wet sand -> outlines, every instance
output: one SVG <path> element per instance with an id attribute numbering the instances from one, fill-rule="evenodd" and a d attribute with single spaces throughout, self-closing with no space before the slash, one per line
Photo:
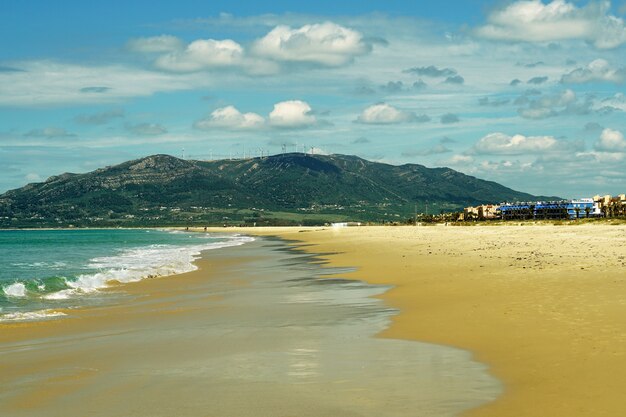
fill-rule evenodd
<path id="1" fill-rule="evenodd" d="M 324 268 L 320 259 L 287 249 L 285 243 L 262 239 L 244 246 L 207 251 L 198 263 L 200 270 L 191 273 L 139 282 L 110 289 L 113 304 L 66 311 L 68 317 L 44 322 L 0 323 L 0 415 L 13 417 L 38 416 L 256 416 L 452 416 L 495 399 L 502 387 L 467 351 L 432 344 L 373 336 L 384 331 L 398 312 L 380 299 L 389 287 L 325 277 L 320 274 L 351 274 L 348 269 Z"/>
<path id="2" fill-rule="evenodd" d="M 475 354 L 476 359 L 489 365 L 492 373 L 505 384 L 505 393 L 495 401 L 468 412 L 469 416 L 586 416 L 621 416 L 626 408 L 623 398 L 626 378 L 626 226 L 596 225 L 568 226 L 506 226 L 445 227 L 396 227 L 245 229 L 248 233 L 271 234 L 303 242 L 306 250 L 333 253 L 324 257 L 334 266 L 357 266 L 357 270 L 340 276 L 395 287 L 381 296 L 387 303 L 401 311 L 393 317 L 391 326 L 381 333 L 381 337 L 424 341 L 467 349 Z"/>

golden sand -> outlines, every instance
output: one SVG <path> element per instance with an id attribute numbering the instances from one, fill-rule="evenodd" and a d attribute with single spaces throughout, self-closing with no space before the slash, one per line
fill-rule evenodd
<path id="1" fill-rule="evenodd" d="M 492 373 L 505 384 L 505 394 L 492 403 L 469 412 L 470 416 L 568 416 L 620 416 L 626 413 L 624 394 L 626 387 L 626 227 L 605 225 L 563 226 L 512 226 L 480 227 L 391 227 L 242 229 L 245 233 L 268 234 L 303 242 L 305 250 L 321 253 L 335 266 L 356 266 L 358 270 L 345 276 L 373 283 L 393 285 L 393 289 L 383 295 L 386 302 L 402 311 L 380 337 L 410 339 L 449 345 L 472 351 L 478 360 L 489 365 Z"/>
<path id="2" fill-rule="evenodd" d="M 381 293 L 386 289 L 342 282 L 320 282 L 315 276 L 323 270 L 315 265 L 318 259 L 291 251 L 271 240 L 262 240 L 233 250 L 229 248 L 207 251 L 197 263 L 199 271 L 109 288 L 123 298 L 97 306 L 67 311 L 68 317 L 42 322 L 0 323 L 0 416 L 23 417 L 106 417 L 110 416 L 191 417 L 201 416 L 276 417 L 376 416 L 403 417 L 410 415 L 451 417 L 460 411 L 495 398 L 501 386 L 486 374 L 482 365 L 470 361 L 467 352 L 428 344 L 372 338 L 379 331 L 385 328 L 393 311 L 366 297 Z"/>

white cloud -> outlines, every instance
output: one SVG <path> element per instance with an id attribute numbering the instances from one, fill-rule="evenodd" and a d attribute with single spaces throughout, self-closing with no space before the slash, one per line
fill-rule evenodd
<path id="1" fill-rule="evenodd" d="M 601 110 L 604 108 L 609 108 L 621 111 L 626 112 L 626 95 L 623 93 L 616 93 L 616 94 L 608 98 L 598 101 L 595 105 L 596 110 Z"/>
<path id="2" fill-rule="evenodd" d="M 198 121 L 194 124 L 194 127 L 204 130 L 215 128 L 236 129 L 246 129 L 257 128 L 263 126 L 266 120 L 261 116 L 255 113 L 241 113 L 238 109 L 231 105 L 214 110 L 209 117 Z"/>
<path id="3" fill-rule="evenodd" d="M 572 148 L 571 144 L 557 139 L 552 136 L 526 136 L 518 134 L 512 136 L 498 132 L 489 134 L 478 140 L 472 149 L 475 154 L 502 154 L 511 155 L 537 153 L 552 152 L 566 150 Z M 574 144 L 576 147 L 580 144 Z"/>
<path id="4" fill-rule="evenodd" d="M 42 180 L 41 176 L 39 174 L 35 173 L 28 173 L 24 178 L 28 183 L 39 182 L 43 181 Z"/>
<path id="5" fill-rule="evenodd" d="M 276 27 L 265 36 L 253 44 L 252 51 L 258 56 L 278 61 L 311 63 L 334 67 L 344 65 L 352 61 L 355 57 L 366 54 L 371 51 L 371 45 L 364 41 L 360 32 L 329 22 L 319 24 L 305 25 L 296 29 L 282 25 Z"/>
<path id="6" fill-rule="evenodd" d="M 606 152 L 626 152 L 626 140 L 623 134 L 619 131 L 607 128 L 602 131 L 599 139 L 594 146 L 595 150 Z"/>
<path id="7" fill-rule="evenodd" d="M 497 40 L 539 42 L 544 42 L 577 39 L 591 42 L 598 48 L 605 49 L 617 47 L 626 42 L 626 28 L 623 19 L 609 14 L 610 8 L 610 1 L 590 2 L 587 6 L 580 8 L 575 5 L 564 0 L 555 0 L 547 4 L 539 0 L 522 1 L 515 2 L 500 10 L 493 12 L 488 18 L 488 24 L 477 29 L 476 33 L 481 37 Z"/>
<path id="8" fill-rule="evenodd" d="M 398 109 L 386 103 L 380 103 L 367 107 L 356 120 L 356 122 L 367 124 L 391 124 L 404 123 L 416 121 L 417 117 L 414 113 Z"/>
<path id="9" fill-rule="evenodd" d="M 210 85 L 211 80 L 196 74 L 177 75 L 167 74 L 120 65 L 92 66 L 70 64 L 53 61 L 31 61 L 19 63 L 25 71 L 0 73 L 0 105 L 19 106 L 44 106 L 52 104 L 79 103 L 108 103 L 131 97 L 148 96 L 156 92 L 163 92 L 185 90 Z M 109 89 L 106 93 L 94 94 L 86 94 L 81 91 L 85 86 L 107 85 Z"/>
<path id="10" fill-rule="evenodd" d="M 527 107 L 517 109 L 518 113 L 523 117 L 529 119 L 542 119 L 550 117 L 555 117 L 561 115 L 581 115 L 588 114 L 592 111 L 593 104 L 592 100 L 588 97 L 582 100 L 578 99 L 576 93 L 569 88 L 559 93 L 541 97 L 535 100 L 529 101 Z"/>
<path id="11" fill-rule="evenodd" d="M 443 166 L 466 166 L 470 165 L 474 163 L 474 159 L 472 156 L 460 154 L 456 154 L 445 160 L 440 161 L 436 164 Z"/>
<path id="12" fill-rule="evenodd" d="M 46 127 L 42 129 L 34 129 L 24 134 L 24 136 L 28 137 L 45 138 L 55 138 L 72 137 L 76 135 L 65 130 L 67 129 L 56 127 Z"/>
<path id="13" fill-rule="evenodd" d="M 161 56 L 156 60 L 155 65 L 159 68 L 170 71 L 179 72 L 191 72 L 214 68 L 235 66 L 242 64 L 244 52 L 243 47 L 233 40 L 224 40 L 202 39 L 191 42 L 184 50 L 175 51 Z"/>
<path id="14" fill-rule="evenodd" d="M 171 52 L 180 50 L 185 46 L 182 40 L 174 36 L 168 35 L 161 35 L 159 36 L 138 38 L 132 39 L 127 43 L 127 48 L 132 51 L 144 53 L 158 53 Z"/>
<path id="15" fill-rule="evenodd" d="M 269 116 L 270 124 L 275 127 L 284 128 L 292 128 L 305 127 L 313 125 L 317 122 L 315 116 L 311 114 L 312 110 L 309 104 L 300 100 L 292 100 L 290 101 L 285 101 L 275 104 L 273 109 Z"/>
<path id="16" fill-rule="evenodd" d="M 496 172 L 501 174 L 502 172 L 519 173 L 528 170 L 532 168 L 532 163 L 528 162 L 522 163 L 519 161 L 501 160 L 503 161 L 484 161 L 480 162 L 477 166 L 477 170 L 483 172 Z"/>
<path id="17" fill-rule="evenodd" d="M 561 81 L 563 83 L 571 83 L 580 84 L 590 82 L 608 82 L 620 84 L 626 81 L 626 67 L 618 68 L 612 67 L 609 62 L 603 59 L 596 59 L 588 64 L 586 67 L 577 68 L 569 73 L 562 76 Z"/>

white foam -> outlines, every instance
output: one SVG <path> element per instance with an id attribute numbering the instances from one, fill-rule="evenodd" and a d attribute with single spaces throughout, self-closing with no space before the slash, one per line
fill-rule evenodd
<path id="1" fill-rule="evenodd" d="M 70 289 L 65 289 L 67 290 L 63 290 L 45 295 L 41 298 L 48 300 L 64 300 L 70 298 L 70 296 L 74 294 L 76 290 Z"/>
<path id="2" fill-rule="evenodd" d="M 43 310 L 28 312 L 22 312 L 8 313 L 0 316 L 0 322 L 23 321 L 39 320 L 44 319 L 63 316 L 66 316 L 66 314 L 62 312 L 46 309 L 48 310 Z"/>
<path id="3" fill-rule="evenodd" d="M 192 271 L 198 269 L 193 263 L 199 256 L 202 251 L 227 247 L 238 246 L 254 240 L 254 238 L 245 236 L 229 236 L 228 240 L 224 241 L 185 246 L 167 245 L 152 245 L 145 247 L 126 250 L 114 256 L 94 258 L 89 262 L 88 267 L 98 269 L 97 273 L 79 275 L 76 279 L 65 281 L 69 289 L 49 294 L 43 297 L 48 300 L 60 300 L 69 298 L 73 295 L 94 293 L 103 288 L 113 281 L 124 283 L 134 282 L 149 278 L 173 275 Z"/>
<path id="4" fill-rule="evenodd" d="M 26 295 L 26 287 L 23 283 L 19 282 L 14 283 L 10 285 L 2 287 L 4 294 L 10 297 L 25 297 Z"/>

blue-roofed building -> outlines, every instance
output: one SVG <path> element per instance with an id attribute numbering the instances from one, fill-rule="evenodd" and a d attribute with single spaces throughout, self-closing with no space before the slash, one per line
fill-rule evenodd
<path id="1" fill-rule="evenodd" d="M 551 201 L 547 202 L 542 201 L 536 202 L 510 203 L 500 204 L 500 210 L 501 218 L 505 220 L 544 219 L 573 219 L 586 217 L 588 208 L 590 213 L 593 212 L 594 203 L 592 199 L 582 199 L 578 200 Z"/>
<path id="2" fill-rule="evenodd" d="M 511 220 L 530 219 L 534 218 L 534 203 L 501 203 L 500 206 L 500 215 L 503 220 Z"/>
<path id="3" fill-rule="evenodd" d="M 597 211 L 594 206 L 594 198 L 581 198 L 583 199 L 571 200 L 568 202 L 567 209 L 568 215 L 570 219 L 586 218 L 594 216 Z"/>

